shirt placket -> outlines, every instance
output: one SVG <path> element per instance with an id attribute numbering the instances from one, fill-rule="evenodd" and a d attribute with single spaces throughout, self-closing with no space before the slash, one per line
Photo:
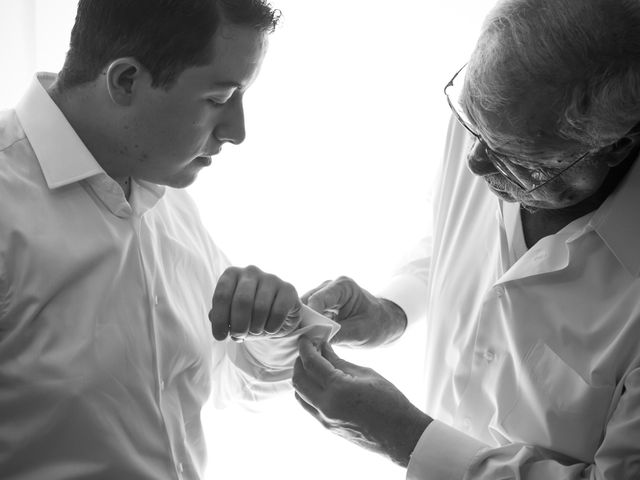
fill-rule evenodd
<path id="1" fill-rule="evenodd" d="M 477 327 L 475 339 L 469 345 L 470 351 L 468 357 L 472 363 L 469 383 L 460 402 L 455 419 L 457 427 L 466 432 L 477 434 L 486 430 L 496 412 L 497 402 L 503 405 L 512 405 L 517 399 L 517 373 L 513 364 L 519 360 L 510 358 L 507 347 L 514 339 L 515 332 L 509 332 L 508 327 L 516 321 L 513 316 L 516 311 L 509 303 L 511 298 L 509 290 L 514 283 L 531 276 L 548 274 L 565 268 L 569 261 L 569 251 L 565 240 L 554 237 L 547 237 L 541 240 L 518 259 L 510 249 L 510 244 L 502 212 L 498 211 L 500 259 L 497 266 L 498 280 L 485 292 L 482 305 L 476 323 Z M 500 391 L 500 399 L 495 398 L 496 391 Z M 475 412 L 487 412 L 483 417 Z"/>
<path id="2" fill-rule="evenodd" d="M 156 401 L 160 414 L 167 444 L 171 459 L 171 466 L 178 480 L 183 480 L 185 472 L 184 458 L 184 447 L 181 441 L 180 446 L 176 444 L 176 440 L 172 435 L 170 426 L 173 422 L 171 412 L 167 407 L 171 402 L 169 397 L 171 393 L 169 376 L 163 367 L 162 356 L 162 346 L 158 339 L 162 337 L 159 333 L 160 324 L 158 312 L 161 308 L 163 299 L 156 284 L 156 278 L 153 260 L 155 256 L 153 243 L 144 232 L 142 227 L 143 215 L 133 215 L 134 238 L 138 249 L 141 266 L 141 274 L 144 280 L 149 308 L 148 318 L 151 337 L 154 367 Z"/>
<path id="3" fill-rule="evenodd" d="M 503 349 L 503 340 L 499 328 L 499 324 L 503 309 L 501 303 L 504 299 L 507 292 L 505 283 L 497 281 L 485 292 L 476 322 L 475 338 L 469 343 L 469 347 L 464 356 L 465 360 L 471 364 L 469 370 L 469 381 L 460 400 L 454 419 L 455 426 L 462 431 L 469 434 L 478 434 L 486 430 L 485 426 L 490 423 L 494 408 L 492 404 L 494 400 L 488 392 L 494 391 L 498 380 L 499 367 L 504 360 Z M 499 234 L 498 233 L 499 252 L 496 269 L 498 279 L 510 266 L 509 244 L 502 209 L 497 207 L 495 212 Z M 482 416 L 477 412 L 485 412 Z"/>
<path id="4" fill-rule="evenodd" d="M 503 361 L 502 337 L 497 326 L 499 322 L 501 308 L 500 304 L 505 294 L 504 286 L 496 285 L 485 294 L 483 304 L 477 320 L 477 326 L 475 340 L 471 342 L 465 357 L 466 361 L 471 363 L 469 374 L 469 381 L 458 406 L 454 420 L 456 427 L 467 434 L 482 432 L 490 422 L 493 409 L 493 400 L 489 394 L 498 381 L 499 366 Z M 482 416 L 479 412 L 485 412 Z"/>

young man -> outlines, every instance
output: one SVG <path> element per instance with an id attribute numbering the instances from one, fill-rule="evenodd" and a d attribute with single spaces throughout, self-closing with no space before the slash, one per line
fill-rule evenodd
<path id="1" fill-rule="evenodd" d="M 199 411 L 211 393 L 219 405 L 238 398 L 251 401 L 286 388 L 297 349 L 296 335 L 286 336 L 300 324 L 300 303 L 294 287 L 253 267 L 226 270 L 230 263 L 209 239 L 191 199 L 183 190 L 227 143 L 239 144 L 244 140 L 243 95 L 256 78 L 267 48 L 267 37 L 277 24 L 277 13 L 260 0 L 81 0 L 65 65 L 59 75 L 38 74 L 16 109 L 0 114 L 0 430 L 0 478 L 28 480 L 198 479 L 202 476 L 206 456 Z M 237 340 L 220 342 L 230 335 Z"/>
<path id="2" fill-rule="evenodd" d="M 383 299 L 374 297 L 347 279 L 340 279 L 311 294 L 309 304 L 319 310 L 339 307 L 343 343 L 375 345 L 399 336 L 410 319 L 427 304 L 426 373 L 426 414 L 412 405 L 396 388 L 376 373 L 341 360 L 327 347 L 316 350 L 309 342 L 301 341 L 301 360 L 296 364 L 294 382 L 301 404 L 326 427 L 405 466 L 409 479 L 619 480 L 640 478 L 640 249 L 640 164 L 637 159 L 640 152 L 640 4 L 621 0 L 504 0 L 489 14 L 470 62 L 447 84 L 446 93 L 454 115 L 446 145 L 445 161 L 436 201 L 433 247 L 430 259 L 418 259 L 393 281 Z"/>

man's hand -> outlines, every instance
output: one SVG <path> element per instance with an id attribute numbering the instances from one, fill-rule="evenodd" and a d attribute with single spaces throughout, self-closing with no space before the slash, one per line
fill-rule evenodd
<path id="1" fill-rule="evenodd" d="M 332 343 L 347 346 L 375 346 L 391 342 L 402 335 L 407 325 L 407 319 L 403 310 L 393 302 L 383 299 L 377 298 L 355 283 L 351 278 L 341 277 L 334 281 L 327 281 L 304 295 L 301 300 L 314 310 L 322 314 L 337 313 L 337 315 L 331 315 L 335 321 L 341 324 L 341 329 L 332 340 Z"/>
<path id="2" fill-rule="evenodd" d="M 209 315 L 215 340 L 224 340 L 229 334 L 233 340 L 240 341 L 267 336 L 282 337 L 293 331 L 298 325 L 300 321 L 301 302 L 294 287 L 276 276 L 263 272 L 255 266 L 249 266 L 245 268 L 230 267 L 223 273 L 218 281 L 213 297 L 211 310 Z"/>
<path id="3" fill-rule="evenodd" d="M 300 341 L 300 356 L 294 365 L 293 385 L 296 390 L 296 398 L 305 409 L 328 429 L 358 445 L 385 455 L 403 467 L 407 466 L 412 452 L 431 419 L 411 404 L 405 396 L 389 382 L 373 370 L 355 365 L 343 360 L 336 355 L 328 344 L 317 347 L 304 337 Z"/>

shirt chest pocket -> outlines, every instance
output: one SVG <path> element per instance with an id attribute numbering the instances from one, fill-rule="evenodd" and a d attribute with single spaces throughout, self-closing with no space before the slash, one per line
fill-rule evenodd
<path id="1" fill-rule="evenodd" d="M 521 371 L 517 374 L 518 392 L 514 407 L 507 411 L 500 421 L 503 432 L 511 441 L 537 445 L 586 462 L 591 461 L 604 434 L 609 407 L 615 386 L 594 386 L 583 379 L 581 375 L 564 362 L 551 348 L 542 342 L 538 342 L 524 359 Z"/>

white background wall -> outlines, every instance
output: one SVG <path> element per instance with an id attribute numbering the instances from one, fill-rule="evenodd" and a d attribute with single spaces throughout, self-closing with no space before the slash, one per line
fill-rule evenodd
<path id="1" fill-rule="evenodd" d="M 301 293 L 326 279 L 348 274 L 373 292 L 382 286 L 403 253 L 429 231 L 428 191 L 440 160 L 448 114 L 442 87 L 469 56 L 482 18 L 494 0 L 322 0 L 272 0 L 284 13 L 281 26 L 271 39 L 271 47 L 258 81 L 246 95 L 247 139 L 243 146 L 227 146 L 190 190 L 215 241 L 238 265 L 255 264 L 292 282 Z M 231 409 L 220 412 L 206 410 L 204 416 L 209 439 L 209 479 L 402 479 L 404 472 L 380 456 L 362 450 L 326 432 L 288 396 L 270 406 L 265 413 L 257 415 Z M 62 64 L 75 14 L 76 0 L 0 0 L 0 108 L 13 106 L 35 70 L 58 71 Z M 338 351 L 348 359 L 378 369 L 419 405 L 425 388 L 420 380 L 422 327 L 416 326 L 396 345 L 368 352 Z"/>

